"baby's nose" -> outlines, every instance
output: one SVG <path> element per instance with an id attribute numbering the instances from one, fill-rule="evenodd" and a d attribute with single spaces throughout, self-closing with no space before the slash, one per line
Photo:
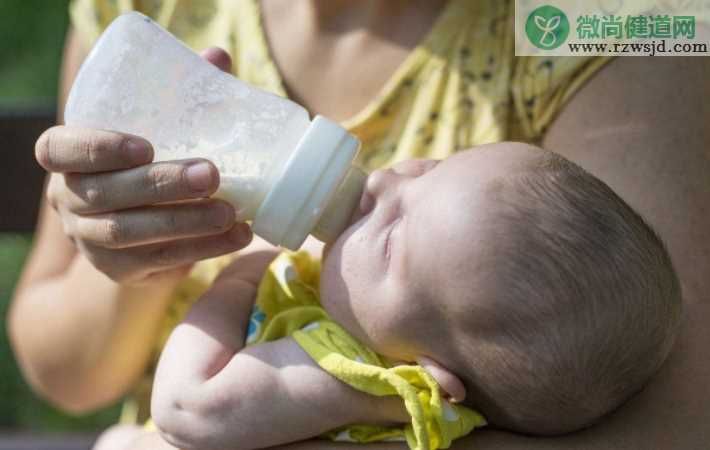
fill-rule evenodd
<path id="1" fill-rule="evenodd" d="M 390 189 L 396 185 L 401 177 L 391 169 L 380 169 L 373 172 L 368 176 L 360 205 L 360 210 L 362 214 L 366 215 L 372 210 L 380 197 Z"/>
<path id="2" fill-rule="evenodd" d="M 400 177 L 393 169 L 390 168 L 386 169 L 380 169 L 373 172 L 368 176 L 365 189 L 369 193 L 376 197 L 386 191 L 390 187 L 394 185 Z"/>

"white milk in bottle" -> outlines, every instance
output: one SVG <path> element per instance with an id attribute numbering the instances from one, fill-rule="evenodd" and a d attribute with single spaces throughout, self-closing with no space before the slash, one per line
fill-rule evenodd
<path id="1" fill-rule="evenodd" d="M 118 17 L 101 36 L 81 68 L 70 92 L 65 110 L 66 125 L 131 133 L 146 138 L 154 147 L 156 161 L 202 157 L 211 160 L 220 171 L 220 186 L 216 196 L 230 202 L 235 208 L 239 220 L 251 220 L 254 232 L 274 244 L 296 250 L 310 232 L 323 241 L 331 241 L 341 233 L 359 199 L 365 177 L 361 170 L 351 165 L 360 143 L 338 125 L 320 116 L 311 121 L 307 111 L 298 104 L 248 85 L 207 62 L 146 16 L 135 11 Z"/>

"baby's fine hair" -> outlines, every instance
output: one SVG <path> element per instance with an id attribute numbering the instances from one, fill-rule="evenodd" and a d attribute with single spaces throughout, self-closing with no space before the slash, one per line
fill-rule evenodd
<path id="1" fill-rule="evenodd" d="M 681 289 L 668 253 L 661 240 L 639 215 L 604 183 L 576 165 L 553 153 L 544 152 L 531 168 L 506 177 L 495 195 L 497 224 L 494 229 L 493 289 L 499 306 L 501 330 L 497 335 L 495 358 L 479 361 L 474 354 L 470 355 L 469 376 L 463 376 L 471 406 L 480 408 L 492 423 L 500 427 L 536 434 L 559 434 L 587 427 L 623 403 L 644 386 L 667 358 L 679 326 L 681 311 Z"/>

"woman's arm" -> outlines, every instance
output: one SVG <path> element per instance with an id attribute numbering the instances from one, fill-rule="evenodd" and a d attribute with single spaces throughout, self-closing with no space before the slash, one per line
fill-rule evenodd
<path id="1" fill-rule="evenodd" d="M 710 58 L 651 58 L 633 57 L 614 60 L 588 83 L 571 101 L 552 125 L 542 145 L 576 162 L 609 184 L 616 192 L 645 217 L 667 244 L 683 286 L 685 314 L 682 330 L 672 354 L 660 372 L 641 393 L 597 426 L 571 435 L 551 438 L 530 438 L 509 433 L 483 430 L 455 442 L 451 448 L 457 450 L 583 450 L 692 449 L 706 448 L 710 437 L 710 389 L 710 361 L 707 348 L 710 339 L 710 180 Z M 280 450 L 352 450 L 355 446 L 319 441 L 309 441 L 273 448 Z M 379 443 L 368 446 L 368 450 L 406 450 L 406 445 Z"/>
<path id="2" fill-rule="evenodd" d="M 26 378 L 40 394 L 67 411 L 84 412 L 117 401 L 141 377 L 152 351 L 152 343 L 167 307 L 171 290 L 186 273 L 185 267 L 199 259 L 235 251 L 244 245 L 226 222 L 223 230 L 210 222 L 217 203 L 208 200 L 168 207 L 149 207 L 95 216 L 75 214 L 64 200 L 73 190 L 56 188 L 69 179 L 95 182 L 100 177 L 93 174 L 117 165 L 116 180 L 112 189 L 98 183 L 95 190 L 106 192 L 110 198 L 137 201 L 152 194 L 171 195 L 179 199 L 186 183 L 178 171 L 166 172 L 153 165 L 151 175 L 135 183 L 131 178 L 148 166 L 130 169 L 122 145 L 126 139 L 121 134 L 90 130 L 72 130 L 60 127 L 45 133 L 38 143 L 38 157 L 45 166 L 59 166 L 50 177 L 55 208 L 50 207 L 47 195 L 43 199 L 34 246 L 17 287 L 8 319 L 12 345 Z M 60 111 L 75 76 L 88 51 L 71 30 L 68 35 L 63 64 Z M 113 281 L 107 274 L 146 273 L 152 270 L 161 273 L 144 277 L 139 285 Z M 131 239 L 151 240 L 204 235 L 209 236 L 130 248 Z M 230 64 L 226 53 L 213 51 L 208 54 L 209 60 L 224 69 Z M 82 185 L 76 184 L 72 193 L 78 194 Z M 76 247 L 68 237 L 74 235 Z"/>
<path id="3" fill-rule="evenodd" d="M 613 444 L 618 448 L 701 448 L 710 436 L 707 425 L 710 421 L 710 391 L 706 388 L 710 382 L 710 360 L 707 356 L 707 344 L 710 340 L 710 166 L 710 60 L 700 57 L 633 58 L 616 59 L 576 95 L 548 132 L 543 146 L 566 156 L 606 182 L 650 223 L 667 245 L 683 288 L 685 315 L 683 327 L 672 355 L 658 375 L 645 390 L 599 427 L 579 436 L 579 443 L 587 448 L 608 448 Z"/>
<path id="4" fill-rule="evenodd" d="M 171 283 L 152 283 L 144 289 L 126 288 L 112 281 L 95 269 L 76 249 L 65 233 L 58 215 L 43 198 L 33 248 L 15 293 L 9 318 L 10 335 L 16 355 L 27 379 L 39 393 L 66 410 L 74 412 L 87 411 L 117 400 L 140 375 L 149 356 L 151 339 L 163 314 Z M 74 32 L 70 30 L 67 36 L 62 74 L 62 85 L 59 104 L 59 117 L 70 86 L 87 52 Z"/>
<path id="5" fill-rule="evenodd" d="M 710 164 L 710 82 L 710 62 L 705 58 L 634 58 L 618 58 L 607 66 L 574 97 L 549 130 L 543 145 L 575 161 L 606 182 L 647 219 L 667 244 L 683 286 L 685 309 L 683 328 L 670 358 L 646 389 L 601 423 L 587 430 L 566 436 L 550 438 L 531 438 L 504 432 L 482 430 L 455 442 L 451 448 L 455 450 L 583 450 L 682 449 L 704 448 L 710 439 L 710 396 L 707 386 L 710 381 L 710 361 L 707 357 L 707 344 L 710 340 L 710 277 Z M 314 440 L 275 447 L 271 450 L 355 450 L 355 445 Z M 368 444 L 368 450 L 405 450 L 407 445 L 391 443 Z M 159 443 L 159 435 L 146 435 L 146 442 Z"/>
<path id="6" fill-rule="evenodd" d="M 399 397 L 375 397 L 358 391 L 323 371 L 293 339 L 286 338 L 243 348 L 250 315 L 260 281 L 266 268 L 277 253 L 272 251 L 242 256 L 223 271 L 213 285 L 193 307 L 183 322 L 173 331 L 163 352 L 156 374 L 151 408 L 154 422 L 167 441 L 182 449 L 250 449 L 302 440 L 351 423 L 401 423 L 410 420 Z"/>

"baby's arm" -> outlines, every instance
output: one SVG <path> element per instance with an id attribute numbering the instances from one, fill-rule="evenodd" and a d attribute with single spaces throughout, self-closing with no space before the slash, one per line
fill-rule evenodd
<path id="1" fill-rule="evenodd" d="M 392 423 L 409 421 L 401 401 L 397 397 L 379 398 L 362 393 L 339 381 L 324 371 L 290 338 L 243 348 L 246 329 L 259 281 L 275 253 L 258 253 L 241 258 L 223 272 L 208 292 L 197 302 L 184 321 L 173 332 L 163 352 L 156 375 L 152 404 L 153 419 L 166 440 L 181 449 L 249 449 L 265 447 L 301 440 L 350 423 Z"/>

